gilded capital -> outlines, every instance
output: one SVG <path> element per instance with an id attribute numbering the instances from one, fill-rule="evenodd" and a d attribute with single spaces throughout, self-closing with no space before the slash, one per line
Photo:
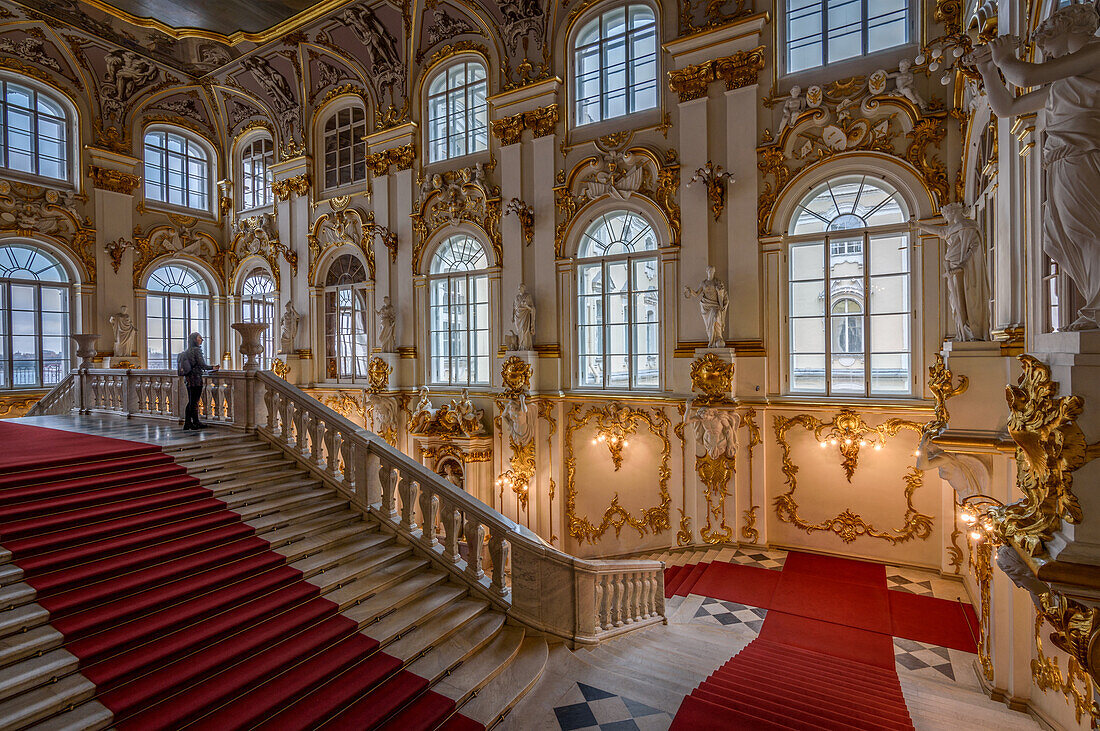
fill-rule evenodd
<path id="1" fill-rule="evenodd" d="M 112 192 L 128 195 L 132 194 L 133 190 L 140 184 L 141 178 L 137 175 L 95 165 L 91 165 L 89 169 L 89 175 L 95 188 Z"/>
<path id="2" fill-rule="evenodd" d="M 677 93 L 680 103 L 706 97 L 709 83 L 715 79 L 713 61 L 709 61 L 699 64 L 691 65 L 679 70 L 668 72 L 670 90 Z"/>
<path id="3" fill-rule="evenodd" d="M 300 175 L 272 182 L 272 191 L 276 198 L 281 201 L 285 201 L 295 196 L 303 196 L 308 194 L 311 186 L 311 177 L 309 173 L 304 173 Z"/>

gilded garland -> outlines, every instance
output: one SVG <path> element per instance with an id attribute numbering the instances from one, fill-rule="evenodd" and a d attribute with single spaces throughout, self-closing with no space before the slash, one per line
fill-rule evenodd
<path id="1" fill-rule="evenodd" d="M 860 448 L 872 444 L 880 448 L 886 439 L 906 430 L 920 434 L 923 428 L 920 423 L 893 417 L 877 427 L 868 426 L 861 416 L 845 408 L 829 423 L 808 414 L 803 414 L 792 417 L 774 416 L 774 428 L 777 442 L 782 450 L 782 470 L 789 490 L 775 499 L 776 516 L 782 521 L 790 523 L 807 532 L 832 531 L 848 544 L 863 536 L 881 539 L 893 544 L 903 543 L 916 538 L 925 540 L 932 534 L 933 518 L 917 511 L 912 502 L 913 495 L 922 484 L 923 471 L 911 466 L 904 477 L 906 506 L 903 525 L 896 530 L 882 530 L 869 523 L 861 516 L 849 509 L 830 519 L 817 523 L 806 522 L 798 513 L 799 506 L 794 496 L 797 487 L 796 476 L 799 469 L 791 458 L 791 451 L 786 432 L 795 427 L 802 427 L 812 432 L 817 440 L 824 445 L 838 447 L 842 458 L 841 465 L 850 483 L 858 464 Z"/>
<path id="2" fill-rule="evenodd" d="M 1100 705 L 1093 699 L 1094 693 L 1093 680 L 1076 657 L 1071 655 L 1068 660 L 1066 673 L 1063 677 L 1056 658 L 1047 657 L 1043 649 L 1042 640 L 1042 628 L 1044 621 L 1044 613 L 1037 611 L 1034 628 L 1035 656 L 1031 661 L 1032 678 L 1037 687 L 1044 692 L 1051 689 L 1061 692 L 1073 706 L 1076 721 L 1080 723 L 1084 715 L 1089 714 L 1094 725 L 1100 717 Z"/>
<path id="3" fill-rule="evenodd" d="M 659 534 L 670 528 L 670 511 L 671 497 L 669 491 L 671 445 L 668 434 L 671 421 L 659 407 L 651 411 L 644 408 L 635 409 L 614 404 L 602 407 L 590 406 L 585 410 L 582 404 L 575 404 L 568 413 L 564 437 L 565 447 L 566 497 L 565 516 L 569 534 L 579 540 L 594 543 L 604 535 L 609 528 L 614 528 L 617 538 L 625 524 L 631 526 L 643 537 L 648 533 Z M 577 515 L 576 508 L 577 489 L 576 478 L 576 458 L 573 446 L 575 433 L 594 420 L 612 421 L 623 408 L 628 412 L 624 417 L 636 428 L 638 422 L 643 423 L 662 444 L 658 472 L 658 488 L 659 504 L 642 510 L 640 514 L 633 515 L 619 504 L 619 497 L 616 493 L 598 525 L 593 523 L 586 517 Z"/>

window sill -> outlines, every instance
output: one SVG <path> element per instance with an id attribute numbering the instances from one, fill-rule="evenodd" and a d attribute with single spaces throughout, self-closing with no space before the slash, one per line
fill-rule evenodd
<path id="1" fill-rule="evenodd" d="M 919 396 L 905 395 L 891 397 L 885 396 L 827 396 L 808 393 L 791 393 L 787 394 L 767 396 L 766 402 L 769 406 L 784 407 L 800 407 L 804 406 L 815 407 L 870 409 L 880 408 L 887 409 L 904 409 L 918 411 L 931 411 L 935 408 L 931 402 Z"/>
<path id="2" fill-rule="evenodd" d="M 237 218 L 248 218 L 253 217 L 267 213 L 274 213 L 274 202 L 268 204 L 252 208 L 239 211 L 237 213 Z"/>
<path id="3" fill-rule="evenodd" d="M 653 108 L 582 125 L 576 125 L 570 118 L 568 128 L 572 137 L 569 143 L 573 144 L 593 140 L 605 134 L 626 130 L 635 130 L 660 124 L 662 120 L 662 107 L 658 106 Z M 573 114 L 574 110 L 571 105 L 568 114 Z"/>
<path id="4" fill-rule="evenodd" d="M 913 41 L 905 44 L 881 50 L 868 55 L 857 56 L 844 60 L 787 73 L 781 73 L 780 77 L 781 85 L 779 90 L 781 94 L 788 94 L 792 85 L 799 84 L 805 90 L 807 83 L 823 85 L 834 80 L 854 75 L 861 70 L 865 72 L 873 64 L 878 64 L 877 68 L 885 68 L 888 72 L 903 58 L 911 59 L 917 54 L 918 44 Z"/>
<path id="5" fill-rule="evenodd" d="M 428 171 L 438 168 L 443 168 L 447 169 L 471 167 L 479 162 L 486 163 L 490 160 L 490 151 L 487 149 L 459 156 L 446 158 L 432 162 L 426 164 L 424 170 Z"/>
<path id="6" fill-rule="evenodd" d="M 64 192 L 70 191 L 75 193 L 77 189 L 72 180 L 67 178 L 63 179 L 59 178 L 55 178 L 14 170 L 10 168 L 0 168 L 0 172 L 7 179 L 13 182 L 22 182 L 50 189 Z"/>
<path id="7" fill-rule="evenodd" d="M 147 210 L 157 212 L 161 212 L 196 217 L 209 222 L 216 222 L 216 217 L 212 211 L 208 209 L 200 209 L 172 204 L 165 202 L 147 198 L 143 198 L 143 207 Z"/>

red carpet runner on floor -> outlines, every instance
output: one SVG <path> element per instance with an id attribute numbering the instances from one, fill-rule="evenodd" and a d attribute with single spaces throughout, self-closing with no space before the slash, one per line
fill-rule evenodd
<path id="1" fill-rule="evenodd" d="M 113 712 L 117 729 L 169 729 L 191 724 L 201 728 L 344 729 L 392 728 L 431 729 L 446 721 L 449 727 L 482 728 L 454 712 L 454 702 L 428 689 L 427 680 L 402 670 L 400 661 L 379 650 L 379 642 L 360 633 L 355 622 L 338 614 L 337 605 L 326 599 L 230 509 L 156 446 L 0 422 L 0 441 L 7 447 L 0 459 L 0 545 L 9 550 L 70 650 L 80 661 L 80 671 L 97 686 L 97 699 Z"/>
<path id="2" fill-rule="evenodd" d="M 683 731 L 755 729 L 913 729 L 896 672 L 892 639 L 893 635 L 976 653 L 972 629 L 978 625 L 970 605 L 888 590 L 884 565 L 790 551 L 782 571 L 718 562 L 669 568 L 666 572 L 666 596 L 695 594 L 767 609 L 760 635 L 685 698 L 671 727 Z"/>

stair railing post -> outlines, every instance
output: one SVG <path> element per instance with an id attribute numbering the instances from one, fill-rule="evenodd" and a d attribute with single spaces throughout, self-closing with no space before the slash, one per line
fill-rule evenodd
<path id="1" fill-rule="evenodd" d="M 472 517 L 466 521 L 463 531 L 468 550 L 466 572 L 471 579 L 479 583 L 484 576 L 482 555 L 484 548 L 485 526 Z"/>
<path id="2" fill-rule="evenodd" d="M 489 549 L 492 562 L 492 572 L 490 588 L 497 595 L 503 597 L 508 595 L 509 589 L 506 585 L 506 571 L 511 555 L 511 544 L 503 538 L 498 530 L 494 530 L 489 536 Z"/>
<path id="3" fill-rule="evenodd" d="M 382 514 L 392 523 L 396 524 L 400 519 L 400 515 L 397 509 L 396 501 L 397 499 L 397 487 L 402 478 L 399 472 L 396 468 L 390 468 L 388 474 L 388 479 L 383 482 L 382 505 Z"/>
<path id="4" fill-rule="evenodd" d="M 428 549 L 433 549 L 437 542 L 435 536 L 435 526 L 437 522 L 439 503 L 439 497 L 421 485 L 419 497 L 419 505 L 422 519 L 421 530 L 421 544 Z"/>
<path id="5" fill-rule="evenodd" d="M 459 548 L 459 543 L 462 527 L 462 519 L 460 511 L 447 501 L 442 504 L 442 515 L 441 520 L 444 530 L 444 558 L 457 565 L 461 559 Z"/>
<path id="6" fill-rule="evenodd" d="M 408 533 L 412 533 L 417 527 L 415 520 L 414 510 L 420 491 L 420 485 L 418 481 L 414 480 L 404 480 L 400 486 L 401 504 L 401 528 Z"/>

